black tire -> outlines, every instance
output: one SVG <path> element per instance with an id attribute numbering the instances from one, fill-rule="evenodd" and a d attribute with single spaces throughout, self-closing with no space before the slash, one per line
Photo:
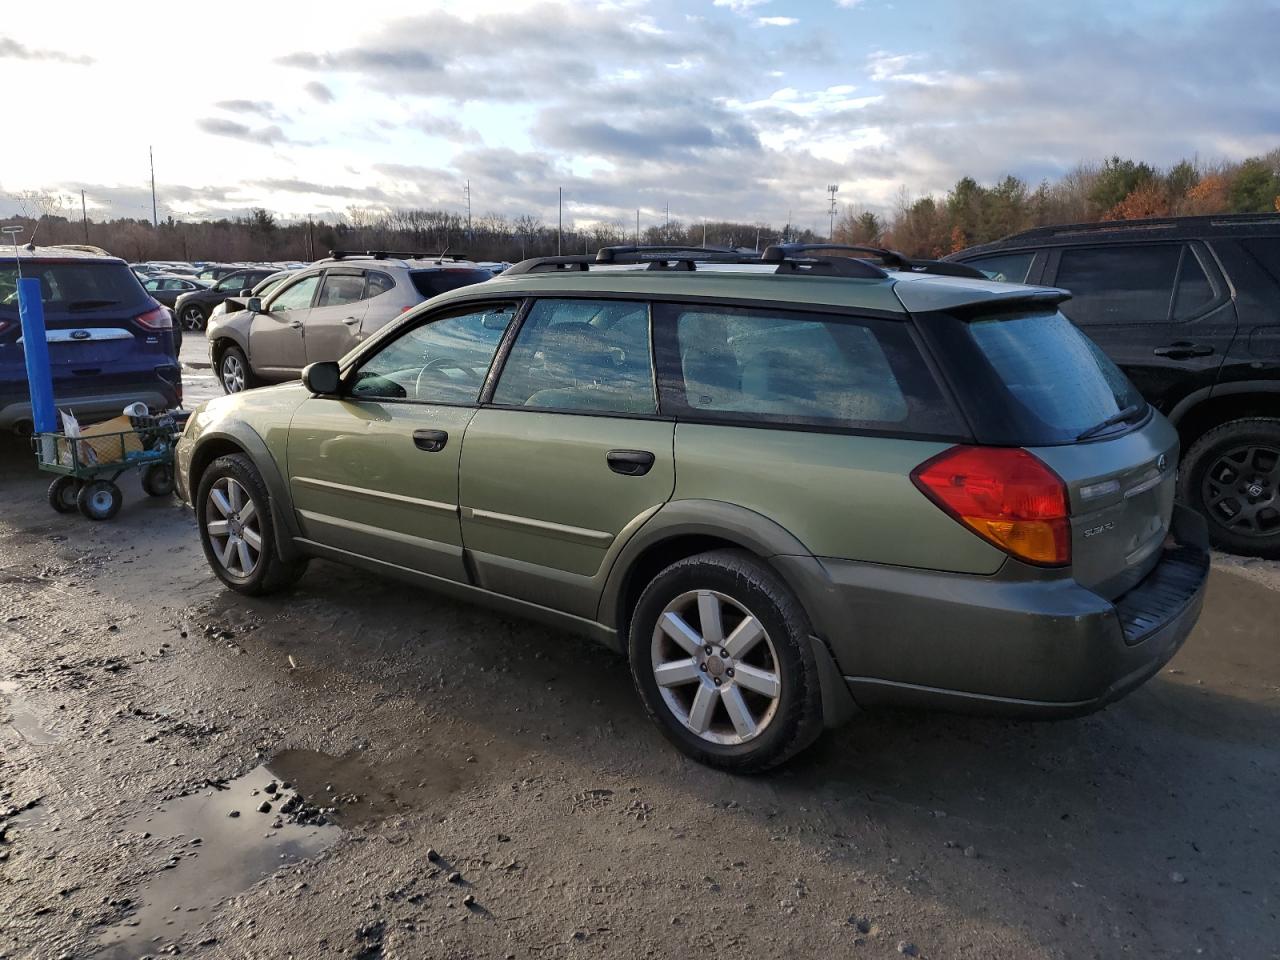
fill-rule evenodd
<path id="1" fill-rule="evenodd" d="M 776 766 L 810 745 L 822 731 L 822 709 L 818 669 L 811 645 L 812 626 L 799 601 L 773 570 L 744 550 L 716 550 L 681 560 L 665 568 L 643 591 L 631 619 L 629 651 L 633 677 L 644 706 L 666 737 L 684 753 L 701 763 L 736 772 L 757 772 Z M 654 654 L 658 620 L 669 605 L 700 591 L 713 591 L 749 612 L 766 631 L 766 655 L 775 665 L 780 689 L 768 720 L 751 738 L 739 743 L 713 742 L 696 732 L 669 706 L 655 677 Z M 703 663 L 702 676 L 673 690 L 693 691 L 694 701 L 712 673 L 724 670 L 724 660 L 712 665 L 713 656 Z M 728 719 L 726 700 L 711 708 L 723 727 Z M 746 658 L 736 661 L 740 680 Z M 723 633 L 730 636 L 732 628 L 726 620 Z M 714 697 L 725 690 L 709 688 Z"/>
<path id="2" fill-rule="evenodd" d="M 173 493 L 175 485 L 174 471 L 171 464 L 155 463 L 146 465 L 141 472 L 140 481 L 144 492 L 153 497 L 170 497 Z"/>
<path id="3" fill-rule="evenodd" d="M 1280 420 L 1272 418 L 1247 418 L 1228 422 L 1205 433 L 1191 446 L 1183 459 L 1179 477 L 1179 497 L 1206 517 L 1212 544 L 1227 552 L 1280 560 Z"/>
<path id="4" fill-rule="evenodd" d="M 84 484 L 79 490 L 77 496 L 77 505 L 82 515 L 91 520 L 104 521 L 111 519 L 118 513 L 123 501 L 122 493 L 117 485 L 110 481 L 98 479 Z"/>
<path id="5" fill-rule="evenodd" d="M 204 308 L 197 304 L 192 303 L 183 305 L 178 315 L 178 324 L 185 330 L 196 332 L 204 331 L 207 325 L 208 317 Z"/>
<path id="6" fill-rule="evenodd" d="M 195 509 L 201 544 L 210 567 L 223 583 L 233 590 L 248 595 L 263 595 L 278 591 L 295 583 L 306 572 L 307 559 L 287 562 L 280 557 L 275 538 L 270 496 L 265 483 L 249 457 L 243 454 L 233 454 L 216 459 L 202 474 L 195 502 Z M 219 558 L 228 540 L 217 543 L 209 528 L 209 520 L 221 520 L 210 513 L 218 508 L 213 505 L 212 494 L 215 486 L 228 479 L 239 485 L 253 505 L 255 530 L 261 545 L 256 551 L 258 558 L 247 573 L 230 567 Z"/>
<path id="7" fill-rule="evenodd" d="M 217 375 L 225 393 L 230 394 L 253 388 L 261 385 L 260 379 L 254 375 L 242 350 L 237 346 L 227 346 L 218 356 L 218 366 Z M 238 368 L 239 378 L 237 381 L 235 372 Z"/>
<path id="8" fill-rule="evenodd" d="M 49 504 L 54 510 L 60 513 L 71 513 L 78 509 L 78 495 L 80 488 L 80 483 L 76 478 L 69 476 L 59 476 L 53 480 L 49 486 L 47 495 Z"/>

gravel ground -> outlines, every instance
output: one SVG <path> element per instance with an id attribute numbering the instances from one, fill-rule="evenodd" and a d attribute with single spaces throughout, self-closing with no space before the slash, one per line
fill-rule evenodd
<path id="1" fill-rule="evenodd" d="M 125 483 L 126 506 L 111 524 L 53 514 L 20 444 L 0 445 L 0 913 L 0 957 L 363 957 L 871 957 L 993 958 L 1280 957 L 1280 572 L 1277 565 L 1217 558 L 1203 621 L 1170 668 L 1120 704 L 1080 721 L 1027 723 L 901 712 L 864 713 L 783 770 L 757 778 L 733 778 L 684 761 L 644 719 L 622 660 L 586 643 L 318 561 L 291 595 L 252 601 L 221 590 L 205 567 L 189 513 Z"/>

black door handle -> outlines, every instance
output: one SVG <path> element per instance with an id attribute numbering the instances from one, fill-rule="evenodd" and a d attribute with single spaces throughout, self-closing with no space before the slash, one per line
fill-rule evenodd
<path id="1" fill-rule="evenodd" d="M 448 434 L 445 430 L 431 429 L 419 429 L 414 431 L 413 436 L 414 443 L 419 449 L 429 452 L 438 452 L 444 448 L 448 439 Z"/>
<path id="2" fill-rule="evenodd" d="M 620 449 L 608 451 L 606 458 L 609 467 L 613 472 L 626 476 L 642 476 L 648 473 L 655 461 L 655 455 L 649 451 Z"/>
<path id="3" fill-rule="evenodd" d="M 1172 344 L 1152 349 L 1154 355 L 1178 360 L 1211 355 L 1215 353 L 1214 347 L 1207 345 L 1195 344 L 1188 341 L 1177 341 Z"/>

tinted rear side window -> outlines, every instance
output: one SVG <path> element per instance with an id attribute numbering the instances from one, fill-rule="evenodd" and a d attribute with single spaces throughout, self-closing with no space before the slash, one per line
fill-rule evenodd
<path id="1" fill-rule="evenodd" d="M 1126 408 L 1137 405 L 1145 411 L 1146 403 L 1122 371 L 1078 328 L 1059 311 L 1031 311 L 983 316 L 937 323 L 937 332 L 948 338 L 941 348 L 982 442 L 1013 445 L 1041 445 L 1071 442 L 1082 432 Z"/>
<path id="2" fill-rule="evenodd" d="M 1070 291 L 1073 298 L 1061 308 L 1075 322 L 1083 325 L 1158 322 L 1167 322 L 1182 249 L 1178 244 L 1065 248 L 1061 253 L 1055 284 Z"/>
<path id="3" fill-rule="evenodd" d="M 1267 272 L 1276 283 L 1280 285 L 1280 237 L 1270 237 L 1271 238 L 1248 239 L 1240 241 L 1242 245 L 1263 270 Z"/>
<path id="4" fill-rule="evenodd" d="M 445 292 L 491 279 L 492 275 L 487 271 L 475 269 L 414 270 L 410 275 L 414 286 L 423 297 L 428 299 Z"/>
<path id="5" fill-rule="evenodd" d="M 684 419 L 738 423 L 807 426 L 920 435 L 958 436 L 963 428 L 929 372 L 905 322 L 811 314 L 757 307 L 655 304 L 655 316 L 660 344 L 663 411 Z"/>
<path id="6" fill-rule="evenodd" d="M 22 272 L 23 277 L 40 277 L 42 297 L 46 311 L 74 311 L 104 308 L 118 305 L 135 306 L 146 298 L 138 278 L 123 264 L 92 262 L 70 262 L 44 263 L 23 261 Z M 17 267 L 11 262 L 0 264 L 0 313 L 16 315 L 18 310 L 17 295 Z"/>

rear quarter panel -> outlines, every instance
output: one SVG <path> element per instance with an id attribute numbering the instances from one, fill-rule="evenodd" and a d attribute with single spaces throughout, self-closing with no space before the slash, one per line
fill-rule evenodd
<path id="1" fill-rule="evenodd" d="M 676 429 L 676 487 L 673 500 L 702 499 L 731 502 L 759 513 L 785 528 L 815 556 L 975 574 L 995 574 L 1006 555 L 965 529 L 925 498 L 910 481 L 911 470 L 951 445 L 947 443 L 791 430 L 680 423 Z"/>

